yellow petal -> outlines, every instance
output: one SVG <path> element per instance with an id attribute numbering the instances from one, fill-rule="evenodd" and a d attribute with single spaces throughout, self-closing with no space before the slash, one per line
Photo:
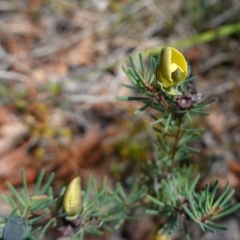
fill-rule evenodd
<path id="1" fill-rule="evenodd" d="M 175 49 L 176 48 L 171 48 L 171 62 L 172 64 L 176 64 L 179 68 L 181 72 L 181 75 L 179 80 L 178 83 L 179 84 L 181 83 L 186 79 L 188 71 L 188 65 L 186 60 L 182 53 Z"/>
<path id="2" fill-rule="evenodd" d="M 164 87 L 168 87 L 172 86 L 173 82 L 172 83 L 171 70 L 171 48 L 169 47 L 164 47 L 161 51 L 161 56 L 160 63 L 157 68 L 157 79 Z"/>
<path id="3" fill-rule="evenodd" d="M 161 51 L 161 56 L 160 63 L 157 68 L 157 74 L 156 72 L 157 77 L 157 81 L 159 81 L 164 88 L 168 88 L 174 86 L 175 86 L 181 83 L 186 79 L 188 70 L 188 66 L 187 62 L 182 54 L 177 50 L 173 48 L 169 47 L 164 47 Z"/>
<path id="4" fill-rule="evenodd" d="M 66 215 L 76 217 L 81 213 L 83 206 L 82 197 L 81 182 L 80 177 L 76 177 L 78 178 L 75 178 L 71 181 L 66 190 L 63 201 L 63 207 L 64 211 L 68 214 Z"/>
<path id="5" fill-rule="evenodd" d="M 170 65 L 170 67 L 171 73 L 177 70 L 178 69 L 178 65 L 174 63 Z"/>

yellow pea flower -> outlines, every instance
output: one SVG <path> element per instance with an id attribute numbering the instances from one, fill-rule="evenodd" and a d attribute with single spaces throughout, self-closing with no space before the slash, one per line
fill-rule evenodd
<path id="1" fill-rule="evenodd" d="M 188 66 L 187 62 L 184 57 L 179 51 L 174 48 L 170 47 L 164 47 L 161 51 L 161 56 L 160 63 L 157 68 L 157 81 L 161 84 L 163 88 L 169 88 L 173 86 L 175 86 L 181 83 L 186 79 L 188 72 Z"/>
<path id="2" fill-rule="evenodd" d="M 81 186 L 81 182 L 80 177 L 76 177 L 71 181 L 66 190 L 63 200 L 63 208 L 67 215 L 66 219 L 69 220 L 75 220 L 82 211 L 83 207 L 83 199 Z"/>

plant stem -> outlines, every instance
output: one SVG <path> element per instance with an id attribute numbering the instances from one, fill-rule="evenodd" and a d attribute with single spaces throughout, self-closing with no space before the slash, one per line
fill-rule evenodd
<path id="1" fill-rule="evenodd" d="M 172 162 L 174 162 L 174 159 L 176 152 L 179 138 L 181 129 L 182 117 L 182 115 L 181 115 L 177 118 L 178 120 L 178 127 L 177 132 L 175 138 L 175 139 L 172 150 L 172 154 L 171 159 L 172 157 Z"/>

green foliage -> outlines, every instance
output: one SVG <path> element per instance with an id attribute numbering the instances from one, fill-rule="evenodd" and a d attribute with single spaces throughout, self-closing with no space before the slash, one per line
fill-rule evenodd
<path id="1" fill-rule="evenodd" d="M 2 199 L 12 207 L 12 212 L 8 218 L 1 218 L 1 227 L 4 227 L 3 235 L 5 239 L 10 228 L 17 220 L 22 222 L 22 228 L 16 228 L 16 232 L 22 236 L 26 236 L 30 239 L 36 239 L 36 231 L 41 236 L 45 235 L 48 228 L 54 227 L 64 235 L 70 235 L 72 239 L 83 239 L 86 234 L 102 235 L 105 231 L 110 232 L 117 230 L 128 219 L 134 220 L 137 216 L 129 217 L 129 211 L 135 207 L 145 207 L 147 214 L 153 215 L 163 223 L 159 228 L 159 233 L 171 235 L 180 225 L 184 225 L 185 239 L 190 240 L 188 225 L 189 221 L 197 223 L 203 232 L 209 231 L 213 232 L 217 229 L 226 230 L 227 228 L 216 223 L 215 220 L 225 216 L 240 208 L 240 203 L 235 204 L 231 199 L 234 193 L 227 184 L 220 194 L 218 187 L 218 181 L 212 186 L 207 183 L 205 188 L 201 189 L 198 183 L 200 178 L 197 163 L 192 161 L 193 154 L 199 154 L 199 150 L 194 147 L 193 143 L 201 134 L 200 130 L 193 127 L 193 115 L 202 116 L 208 115 L 206 109 L 214 100 L 209 100 L 209 96 L 202 96 L 193 85 L 194 77 L 190 77 L 190 68 L 185 68 L 184 78 L 188 77 L 183 81 L 174 81 L 170 89 L 162 87 L 163 79 L 156 74 L 158 68 L 164 72 L 167 68 L 165 82 L 177 79 L 175 74 L 181 74 L 181 64 L 177 55 L 176 59 L 171 59 L 171 51 L 168 51 L 169 55 L 165 58 L 149 56 L 148 63 L 146 68 L 141 53 L 139 57 L 140 62 L 139 66 L 130 58 L 131 68 L 122 67 L 133 85 L 123 84 L 133 92 L 132 96 L 118 96 L 117 100 L 134 101 L 139 101 L 143 104 L 134 114 L 140 114 L 150 108 L 156 112 L 150 124 L 155 131 L 157 137 L 154 158 L 144 161 L 138 161 L 138 165 L 141 171 L 140 176 L 135 178 L 130 190 L 124 188 L 120 183 L 116 183 L 114 189 L 109 188 L 105 179 L 100 187 L 92 177 L 89 177 L 86 187 L 81 190 L 79 176 L 67 189 L 63 188 L 57 197 L 53 197 L 52 186 L 53 174 L 49 176 L 43 185 L 44 171 L 40 172 L 32 193 L 29 193 L 24 171 L 22 169 L 23 189 L 19 192 L 11 184 L 6 183 L 12 195 L 1 194 Z M 45 227 L 34 228 L 35 223 L 42 223 Z M 129 149 L 139 149 L 133 142 Z M 26 222 L 29 229 L 26 234 Z M 162 61 L 166 61 L 162 67 Z"/>
<path id="2" fill-rule="evenodd" d="M 58 199 L 53 197 L 51 185 L 52 181 L 54 177 L 54 174 L 51 174 L 48 178 L 45 184 L 41 186 L 44 175 L 44 171 L 42 170 L 39 175 L 33 190 L 33 193 L 29 193 L 24 170 L 22 170 L 22 183 L 23 187 L 21 191 L 17 191 L 10 183 L 7 183 L 7 187 L 8 187 L 12 194 L 9 196 L 2 193 L 1 198 L 8 204 L 12 207 L 12 212 L 10 215 L 10 217 L 15 215 L 23 217 L 27 221 L 29 228 L 35 223 L 45 218 L 52 213 L 54 205 Z M 46 224 L 44 228 L 39 229 L 41 235 L 44 235 L 47 229 L 52 224 L 54 227 L 56 224 L 56 217 L 52 217 L 48 223 L 46 220 Z M 2 218 L 1 221 L 1 226 L 3 227 L 5 222 L 6 223 L 8 219 Z M 35 239 L 31 230 L 27 236 L 31 239 Z"/>
<path id="3" fill-rule="evenodd" d="M 139 57 L 140 62 L 139 69 L 131 57 L 130 60 L 131 65 L 129 68 L 123 67 L 123 70 L 132 82 L 132 85 L 123 85 L 137 94 L 136 95 L 125 97 L 117 97 L 118 100 L 137 101 L 142 102 L 142 107 L 134 112 L 138 114 L 150 108 L 157 110 L 153 122 L 150 123 L 153 127 L 158 137 L 158 142 L 155 146 L 157 157 L 142 164 L 142 175 L 140 178 L 141 185 L 148 185 L 148 190 L 147 201 L 148 209 L 145 213 L 157 216 L 164 221 L 158 232 L 170 235 L 175 231 L 180 224 L 184 225 L 186 239 L 191 239 L 188 230 L 188 221 L 196 222 L 203 231 L 208 231 L 212 232 L 216 229 L 226 230 L 226 227 L 216 224 L 214 220 L 231 213 L 239 208 L 240 204 L 235 204 L 230 200 L 234 194 L 234 190 L 230 190 L 228 183 L 220 196 L 217 197 L 218 180 L 211 191 L 208 183 L 204 190 L 198 189 L 199 175 L 196 164 L 191 162 L 191 158 L 193 154 L 199 154 L 199 150 L 193 147 L 192 143 L 201 135 L 200 130 L 193 127 L 193 115 L 208 115 L 206 109 L 215 99 L 209 99 L 209 96 L 202 96 L 193 85 L 194 77 L 187 77 L 184 82 L 174 87 L 175 91 L 181 94 L 175 96 L 172 92 L 161 87 L 161 81 L 156 73 L 159 66 L 164 59 L 156 58 L 150 54 L 146 70 L 141 53 Z M 169 68 L 172 60 L 170 60 L 164 64 Z"/>
<path id="4" fill-rule="evenodd" d="M 111 232 L 119 228 L 125 220 L 132 219 L 128 214 L 135 204 L 146 195 L 147 190 L 144 186 L 140 188 L 137 184 L 132 188 L 131 193 L 127 194 L 119 182 L 118 184 L 117 182 L 115 190 L 111 190 L 107 185 L 107 179 L 105 178 L 100 190 L 98 188 L 95 180 L 91 177 L 89 177 L 86 189 L 83 193 L 83 211 L 77 218 L 70 220 L 66 216 L 66 214 L 63 210 L 63 198 L 66 188 L 62 189 L 55 199 L 53 195 L 51 186 L 54 174 L 50 175 L 43 186 L 41 186 L 44 176 L 44 171 L 42 170 L 39 175 L 33 190 L 33 193 L 29 194 L 24 171 L 22 169 L 22 183 L 23 187 L 20 193 L 9 183 L 6 183 L 12 195 L 1 194 L 1 198 L 12 207 L 12 211 L 9 217 L 0 219 L 2 229 L 5 225 L 9 228 L 6 224 L 13 217 L 19 216 L 26 221 L 28 228 L 27 238 L 32 239 L 36 239 L 36 232 L 40 237 L 44 236 L 48 228 L 53 227 L 57 228 L 64 235 L 71 235 L 73 239 L 83 239 L 83 237 L 86 233 L 97 234 L 97 235 L 101 234 L 105 231 Z M 35 230 L 34 227 L 37 223 L 44 223 L 44 227 L 39 227 Z M 62 224 L 59 226 L 58 220 L 62 219 Z M 20 231 L 16 231 L 15 239 Z M 11 227 L 15 227 L 13 223 Z"/>
<path id="5" fill-rule="evenodd" d="M 103 230 L 110 232 L 117 230 L 123 223 L 125 221 L 133 218 L 128 216 L 129 211 L 134 205 L 137 202 L 141 199 L 146 195 L 146 187 L 141 187 L 140 189 L 138 185 L 133 186 L 131 192 L 127 195 L 124 190 L 120 183 L 117 183 L 115 190 L 111 190 L 107 185 L 107 179 L 105 178 L 102 185 L 100 191 L 97 187 L 96 181 L 91 177 L 89 177 L 86 189 L 84 192 L 84 204 L 83 202 L 84 208 L 82 214 L 78 217 L 79 225 L 74 230 L 73 239 L 82 239 L 84 232 L 99 235 L 103 234 Z"/>

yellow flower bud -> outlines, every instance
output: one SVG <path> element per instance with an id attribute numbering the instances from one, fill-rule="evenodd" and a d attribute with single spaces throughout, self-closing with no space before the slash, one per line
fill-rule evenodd
<path id="1" fill-rule="evenodd" d="M 63 201 L 63 208 L 66 213 L 67 213 L 67 217 L 65 217 L 69 220 L 75 220 L 82 211 L 83 207 L 83 199 L 82 195 L 81 182 L 80 177 L 76 177 L 78 178 L 75 178 L 71 181 L 66 190 Z"/>
<path id="2" fill-rule="evenodd" d="M 184 57 L 179 51 L 174 48 L 170 47 L 164 47 L 161 51 L 161 56 L 160 63 L 157 68 L 157 81 L 161 84 L 163 88 L 169 88 L 173 86 L 175 86 L 181 83 L 186 79 L 188 71 L 188 66 L 187 62 Z"/>

